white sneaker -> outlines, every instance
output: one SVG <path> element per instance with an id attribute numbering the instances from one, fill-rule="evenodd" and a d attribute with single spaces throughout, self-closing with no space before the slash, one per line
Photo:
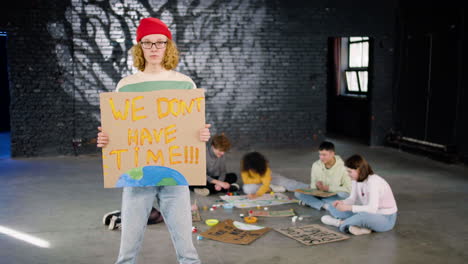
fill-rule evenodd
<path id="1" fill-rule="evenodd" d="M 207 196 L 211 193 L 210 192 L 208 188 L 195 188 L 194 191 L 197 194 L 203 196 Z"/>
<path id="2" fill-rule="evenodd" d="M 233 183 L 229 185 L 231 185 L 231 186 L 229 190 L 231 192 L 236 192 L 240 190 L 240 186 L 236 183 Z"/>
<path id="3" fill-rule="evenodd" d="M 286 191 L 285 187 L 277 185 L 274 185 L 270 184 L 270 188 L 271 188 L 273 192 L 281 193 L 286 192 Z"/>
<path id="4" fill-rule="evenodd" d="M 362 235 L 369 234 L 373 231 L 371 230 L 366 228 L 354 226 L 350 226 L 349 228 L 349 232 L 354 235 Z"/>
<path id="5" fill-rule="evenodd" d="M 119 216 L 115 216 L 115 215 L 111 218 L 108 228 L 109 230 L 113 230 L 118 229 L 121 224 L 121 218 Z"/>
<path id="6" fill-rule="evenodd" d="M 339 227 L 341 223 L 341 220 L 335 218 L 329 215 L 325 215 L 321 217 L 321 222 L 327 225 L 336 226 L 334 227 Z"/>
<path id="7" fill-rule="evenodd" d="M 110 221 L 111 220 L 113 216 L 120 216 L 121 213 L 120 210 L 114 210 L 116 211 L 112 211 L 107 213 L 103 216 L 103 224 L 105 225 L 109 225 Z"/>

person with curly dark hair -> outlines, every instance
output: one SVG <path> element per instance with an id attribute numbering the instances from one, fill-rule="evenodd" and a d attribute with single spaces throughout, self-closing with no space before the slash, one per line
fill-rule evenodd
<path id="1" fill-rule="evenodd" d="M 269 166 L 269 163 L 265 156 L 258 152 L 252 152 L 245 154 L 241 162 L 241 176 L 244 184 L 243 186 L 243 190 L 251 200 L 271 191 L 278 192 L 293 191 L 300 188 L 306 188 L 310 185 L 293 180 L 272 172 Z"/>

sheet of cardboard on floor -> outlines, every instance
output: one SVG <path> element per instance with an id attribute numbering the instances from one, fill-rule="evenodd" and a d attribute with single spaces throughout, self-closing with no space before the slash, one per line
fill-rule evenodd
<path id="1" fill-rule="evenodd" d="M 295 192 L 297 192 L 309 195 L 325 198 L 326 197 L 328 197 L 336 195 L 336 193 L 332 192 L 326 192 L 321 190 L 313 189 L 296 189 Z"/>
<path id="2" fill-rule="evenodd" d="M 205 143 L 199 140 L 199 130 L 205 126 L 205 98 L 203 89 L 193 89 L 189 90 L 164 90 L 148 92 L 109 92 L 100 94 L 101 122 L 103 131 L 109 135 L 109 142 L 102 150 L 104 182 L 104 188 L 175 185 L 202 185 L 206 183 L 206 150 Z"/>
<path id="3" fill-rule="evenodd" d="M 261 196 L 254 199 L 250 199 L 246 196 L 248 195 L 228 196 L 229 195 L 220 196 L 220 198 L 227 202 L 231 203 L 237 208 L 250 208 L 260 206 L 262 207 L 278 205 L 292 203 L 297 203 L 298 200 L 293 199 L 282 193 L 276 193 L 274 194 L 265 194 Z"/>
<path id="4" fill-rule="evenodd" d="M 226 243 L 236 244 L 247 245 L 251 243 L 271 230 L 271 228 L 265 227 L 258 230 L 242 230 L 234 226 L 233 221 L 234 220 L 228 219 L 219 223 L 215 226 L 206 231 L 199 234 L 205 238 L 207 238 Z"/>
<path id="5" fill-rule="evenodd" d="M 317 245 L 327 243 L 335 242 L 344 240 L 349 239 L 349 236 L 345 235 L 342 233 L 334 231 L 322 226 L 317 224 L 304 226 L 284 228 L 275 228 L 276 231 L 282 234 L 298 241 L 303 244 L 308 245 Z"/>
<path id="6" fill-rule="evenodd" d="M 249 211 L 249 216 L 262 217 L 284 217 L 295 216 L 295 213 L 293 209 L 288 209 L 290 210 L 273 211 L 269 210 L 265 211 L 266 210 L 253 210 Z"/>

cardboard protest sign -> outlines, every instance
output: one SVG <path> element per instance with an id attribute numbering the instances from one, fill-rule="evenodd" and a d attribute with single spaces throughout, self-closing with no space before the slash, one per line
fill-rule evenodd
<path id="1" fill-rule="evenodd" d="M 293 199 L 282 193 L 276 193 L 273 195 L 269 194 L 265 194 L 261 196 L 254 199 L 249 199 L 247 195 L 229 196 L 228 195 L 220 196 L 220 198 L 229 203 L 231 203 L 237 208 L 248 208 L 260 206 L 264 207 L 267 206 L 271 206 L 292 203 L 297 203 L 298 200 Z"/>
<path id="2" fill-rule="evenodd" d="M 101 120 L 103 131 L 109 135 L 109 142 L 102 150 L 104 182 L 104 188 L 132 186 L 201 185 L 206 184 L 206 150 L 205 143 L 199 140 L 199 130 L 205 126 L 205 98 L 203 89 L 193 89 L 189 90 L 164 90 L 148 92 L 112 92 L 100 94 Z"/>
<path id="3" fill-rule="evenodd" d="M 295 192 L 297 192 L 309 195 L 320 197 L 324 198 L 329 197 L 336 195 L 336 193 L 332 192 L 326 192 L 321 190 L 313 189 L 296 189 Z"/>
<path id="4" fill-rule="evenodd" d="M 200 235 L 206 238 L 222 242 L 234 244 L 238 244 L 247 245 L 251 243 L 266 233 L 271 230 L 271 228 L 265 227 L 260 229 L 254 230 L 242 230 L 238 228 L 233 224 L 233 220 L 227 219 L 206 231 L 201 233 Z M 251 225 L 243 224 L 246 226 L 253 226 Z"/>
<path id="5" fill-rule="evenodd" d="M 282 228 L 274 229 L 278 232 L 282 234 L 298 241 L 306 245 L 315 245 L 334 242 L 348 239 L 350 237 L 343 234 L 329 229 L 319 225 L 315 224 L 300 227 L 296 227 Z"/>
<path id="6" fill-rule="evenodd" d="M 249 211 L 249 216 L 262 217 L 284 217 L 295 216 L 295 213 L 293 209 L 290 209 L 288 210 L 273 211 L 267 210 L 269 211 L 261 210 L 253 210 Z"/>

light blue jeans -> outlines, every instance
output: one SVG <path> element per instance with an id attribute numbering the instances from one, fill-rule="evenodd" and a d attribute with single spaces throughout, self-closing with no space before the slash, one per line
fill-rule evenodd
<path id="1" fill-rule="evenodd" d="M 118 259 L 116 264 L 134 264 L 141 247 L 149 215 L 155 199 L 159 205 L 160 211 L 164 218 L 164 221 L 169 230 L 179 263 L 201 263 L 192 241 L 192 223 L 190 197 L 188 186 L 152 186 L 150 187 L 127 187 L 123 188 L 122 208 L 121 212 L 122 222 L 122 227 L 120 249 Z"/>
<path id="2" fill-rule="evenodd" d="M 339 192 L 335 195 L 330 197 L 320 198 L 322 197 L 316 197 L 312 195 L 302 194 L 304 193 L 295 192 L 295 197 L 300 200 L 304 201 L 304 203 L 315 209 L 320 210 L 326 203 L 330 205 L 332 208 L 331 203 L 337 200 L 341 200 L 345 199 L 349 197 L 349 193 L 345 192 Z"/>
<path id="3" fill-rule="evenodd" d="M 297 189 L 305 188 L 309 188 L 309 185 L 292 179 L 287 178 L 281 175 L 274 173 L 272 173 L 272 179 L 270 183 L 274 185 L 283 186 L 288 191 L 293 191 Z M 261 184 L 245 184 L 244 183 L 243 188 L 244 193 L 248 194 L 252 194 L 257 192 L 257 190 L 263 185 Z"/>
<path id="4" fill-rule="evenodd" d="M 392 214 L 388 215 L 380 214 L 367 213 L 367 212 L 354 213 L 350 211 L 341 212 L 331 205 L 328 210 L 332 216 L 339 219 L 344 220 L 338 229 L 342 232 L 348 232 L 349 226 L 355 226 L 367 228 L 372 230 L 376 232 L 385 232 L 391 230 L 395 226 L 397 215 L 397 213 Z"/>

